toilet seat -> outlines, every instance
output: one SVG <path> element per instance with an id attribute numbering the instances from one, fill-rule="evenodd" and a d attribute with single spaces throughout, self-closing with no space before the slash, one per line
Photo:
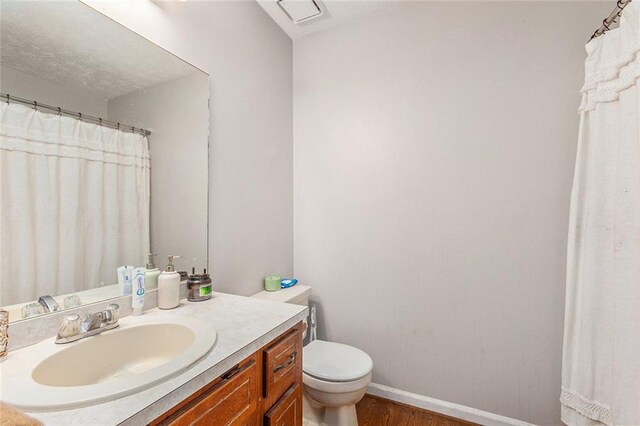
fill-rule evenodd
<path id="1" fill-rule="evenodd" d="M 372 374 L 370 373 L 356 380 L 347 382 L 339 382 L 322 380 L 314 377 L 303 372 L 303 384 L 307 387 L 320 391 L 330 393 L 338 393 L 336 394 L 351 392 L 355 392 L 366 389 L 369 383 L 371 382 Z"/>
<path id="2" fill-rule="evenodd" d="M 327 382 L 352 382 L 364 378 L 370 374 L 373 366 L 373 362 L 369 355 L 361 350 L 351 346 L 343 344 L 318 340 L 314 340 L 304 347 L 303 352 L 303 372 L 311 378 Z"/>

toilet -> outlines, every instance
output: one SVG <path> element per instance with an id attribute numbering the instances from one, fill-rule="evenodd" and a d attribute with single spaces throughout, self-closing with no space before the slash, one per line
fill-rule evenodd
<path id="1" fill-rule="evenodd" d="M 303 348 L 303 415 L 307 426 L 354 426 L 358 425 L 355 405 L 365 395 L 367 387 L 371 380 L 373 364 L 372 359 L 364 351 L 348 345 L 315 339 L 315 330 L 316 324 L 313 307 L 309 329 L 311 341 Z M 252 296 L 261 299 L 308 306 L 311 287 L 298 284 L 292 287 L 274 292 L 263 291 Z"/>

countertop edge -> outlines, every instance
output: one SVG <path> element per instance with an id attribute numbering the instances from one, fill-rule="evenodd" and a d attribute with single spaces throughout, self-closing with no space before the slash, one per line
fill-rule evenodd
<path id="1" fill-rule="evenodd" d="M 150 405 L 135 413 L 118 424 L 125 426 L 136 426 L 140 424 L 147 424 L 178 404 L 192 394 L 234 366 L 301 321 L 307 316 L 308 308 L 307 308 L 285 321 L 249 344 L 238 350 L 223 360 L 213 365 L 202 373 L 176 388 Z"/>

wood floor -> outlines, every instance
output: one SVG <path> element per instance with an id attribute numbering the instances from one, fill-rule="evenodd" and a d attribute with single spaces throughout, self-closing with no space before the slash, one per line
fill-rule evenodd
<path id="1" fill-rule="evenodd" d="M 402 404 L 373 396 L 367 394 L 356 406 L 359 426 L 463 426 L 476 425 L 473 423 L 463 421 L 425 410 Z"/>

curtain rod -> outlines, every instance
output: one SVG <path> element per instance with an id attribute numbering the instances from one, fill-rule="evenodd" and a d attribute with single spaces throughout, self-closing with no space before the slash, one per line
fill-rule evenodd
<path id="1" fill-rule="evenodd" d="M 617 19 L 621 16 L 621 14 L 624 9 L 632 0 L 617 0 L 616 7 L 607 18 L 602 21 L 602 25 L 594 32 L 589 41 L 603 34 L 607 31 L 611 29 L 610 26 L 615 23 Z"/>
<path id="2" fill-rule="evenodd" d="M 52 106 L 35 101 L 13 96 L 9 94 L 0 93 L 0 98 L 5 98 L 7 104 L 14 102 L 31 106 L 36 110 L 43 109 L 51 110 L 59 115 L 65 115 L 73 117 L 81 121 L 87 120 L 103 126 L 105 126 L 119 130 L 135 133 L 139 133 L 144 136 L 148 136 L 152 133 L 146 129 L 138 128 L 133 126 L 125 125 L 120 123 L 102 119 L 103 118 L 83 114 L 79 112 L 75 112 L 58 107 Z"/>

